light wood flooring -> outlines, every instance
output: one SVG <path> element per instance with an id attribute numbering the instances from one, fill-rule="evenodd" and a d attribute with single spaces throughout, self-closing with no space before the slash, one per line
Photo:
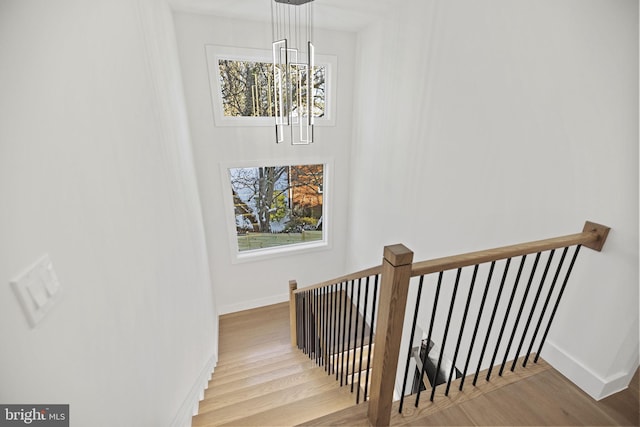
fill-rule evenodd
<path id="1" fill-rule="evenodd" d="M 286 426 L 298 425 L 321 426 L 333 425 L 354 426 L 369 426 L 366 418 L 367 404 L 354 405 L 354 396 L 345 388 L 340 388 L 336 382 L 298 350 L 291 346 L 289 334 L 288 303 L 221 316 L 219 362 L 200 407 L 199 415 L 193 417 L 193 426 L 235 425 Z M 538 426 L 599 425 L 640 425 L 639 381 L 637 372 L 628 389 L 598 402 L 595 401 L 542 361 L 538 366 L 493 379 L 488 385 L 477 389 L 465 386 L 465 391 L 451 397 L 437 396 L 434 404 L 422 404 L 416 411 L 411 400 L 405 403 L 404 414 L 397 414 L 397 401 L 390 425 L 438 426 L 483 425 L 534 425 Z"/>

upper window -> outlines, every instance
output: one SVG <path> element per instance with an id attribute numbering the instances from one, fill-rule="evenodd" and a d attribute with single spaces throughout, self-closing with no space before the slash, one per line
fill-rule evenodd
<path id="1" fill-rule="evenodd" d="M 271 63 L 219 58 L 218 63 L 219 80 L 224 117 L 273 117 L 275 109 L 273 101 L 273 64 Z M 313 105 L 314 117 L 319 118 L 324 117 L 325 105 L 325 86 L 326 66 L 316 66 L 313 73 Z M 306 71 L 302 71 L 303 75 L 293 74 L 303 82 L 306 77 Z M 299 86 L 298 82 L 294 82 L 294 99 Z"/>
<path id="2" fill-rule="evenodd" d="M 273 66 L 270 52 L 265 50 L 244 49 L 207 45 L 207 57 L 215 121 L 216 125 L 268 126 L 273 125 L 274 106 L 273 101 Z M 332 115 L 332 104 L 335 97 L 335 87 L 331 83 L 332 72 L 336 67 L 336 58 L 331 56 L 316 55 L 316 65 L 313 71 L 313 107 L 316 125 L 331 124 L 335 121 Z"/>

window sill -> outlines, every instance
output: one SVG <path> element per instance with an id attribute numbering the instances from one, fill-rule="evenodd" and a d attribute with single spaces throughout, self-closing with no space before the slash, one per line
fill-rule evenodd
<path id="1" fill-rule="evenodd" d="M 327 241 L 316 241 L 308 243 L 292 244 L 284 246 L 261 249 L 249 250 L 241 252 L 237 252 L 232 258 L 232 264 L 261 261 L 285 256 L 298 255 L 331 249 Z"/>

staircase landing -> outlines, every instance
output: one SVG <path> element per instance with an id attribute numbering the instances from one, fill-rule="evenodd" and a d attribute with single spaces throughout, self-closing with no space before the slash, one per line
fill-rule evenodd
<path id="1" fill-rule="evenodd" d="M 403 414 L 398 414 L 398 402 L 393 402 L 391 426 L 411 425 L 416 426 L 567 426 L 640 426 L 640 382 L 638 370 L 627 389 L 599 401 L 594 400 L 540 358 L 538 365 L 530 365 L 519 372 L 506 372 L 503 377 L 493 376 L 490 383 L 479 384 L 478 388 L 465 386 L 464 391 L 460 393 L 454 387 L 459 381 L 453 382 L 449 398 L 443 395 L 445 386 L 437 388 L 434 403 L 430 403 L 428 391 L 422 393 L 419 408 L 415 408 L 413 397 L 405 401 Z M 367 418 L 367 403 L 302 424 L 306 426 L 369 426 Z"/>

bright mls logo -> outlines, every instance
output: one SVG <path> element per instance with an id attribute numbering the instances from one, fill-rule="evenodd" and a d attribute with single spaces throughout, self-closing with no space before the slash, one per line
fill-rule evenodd
<path id="1" fill-rule="evenodd" d="M 35 426 L 42 426 L 69 427 L 69 405 L 0 405 L 0 427 L 11 426 L 22 426 L 26 425 Z"/>

